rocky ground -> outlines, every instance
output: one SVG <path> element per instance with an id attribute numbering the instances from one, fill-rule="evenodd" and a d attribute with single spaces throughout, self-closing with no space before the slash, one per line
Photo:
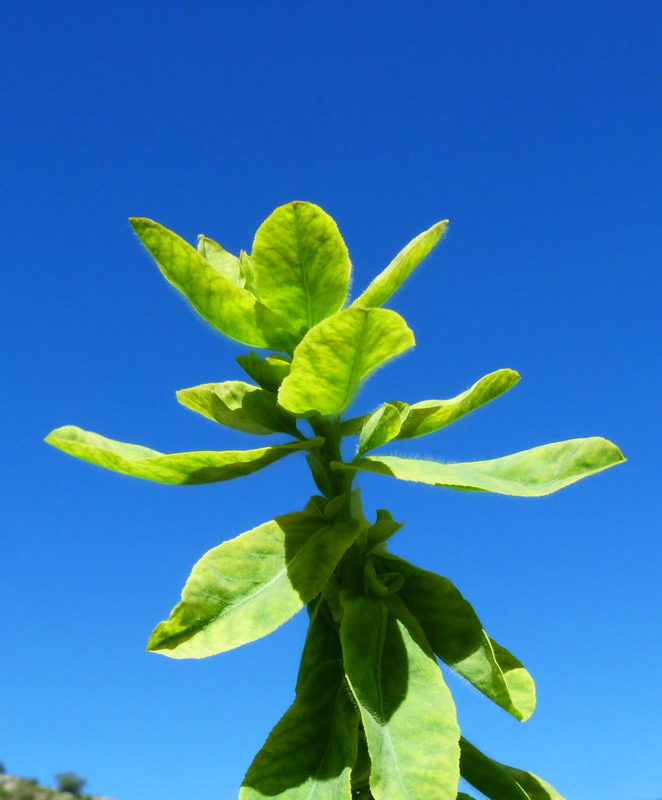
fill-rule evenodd
<path id="1" fill-rule="evenodd" d="M 113 800 L 111 798 L 82 794 L 76 795 L 43 786 L 33 779 L 26 779 L 3 773 L 0 777 L 0 800 Z"/>

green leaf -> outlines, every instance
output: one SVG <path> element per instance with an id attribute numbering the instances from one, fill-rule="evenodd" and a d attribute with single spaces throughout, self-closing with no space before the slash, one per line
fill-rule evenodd
<path id="1" fill-rule="evenodd" d="M 398 438 L 411 438 L 431 433 L 453 422 L 468 413 L 494 399 L 512 387 L 520 380 L 520 376 L 516 371 L 509 369 L 500 369 L 485 376 L 464 392 L 454 398 L 447 400 L 427 400 L 410 405 Z"/>
<path id="2" fill-rule="evenodd" d="M 518 496 L 543 496 L 559 490 L 583 478 L 601 471 L 625 460 L 619 448 L 607 440 L 599 437 L 581 438 L 544 445 L 493 460 L 448 464 L 437 463 L 433 461 L 385 456 L 360 458 L 350 465 L 334 462 L 330 465 L 335 469 L 358 469 L 394 477 L 404 480 L 457 489 L 485 491 Z"/>
<path id="3" fill-rule="evenodd" d="M 391 513 L 384 509 L 378 509 L 376 522 L 367 529 L 365 535 L 365 549 L 369 552 L 375 548 L 381 546 L 398 531 L 402 527 L 404 523 L 394 522 Z"/>
<path id="4" fill-rule="evenodd" d="M 375 800 L 455 800 L 458 780 L 459 734 L 453 701 L 419 626 L 398 600 L 390 596 L 384 600 L 368 597 L 344 597 L 341 636 L 346 674 L 360 711 L 372 764 L 370 788 Z"/>
<path id="5" fill-rule="evenodd" d="M 263 390 L 242 381 L 227 381 L 219 383 L 209 383 L 181 390 L 176 393 L 178 401 L 183 405 L 215 421 L 237 430 L 248 433 L 257 434 L 270 434 L 275 430 L 254 420 L 244 407 L 244 402 L 249 395 Z M 276 400 L 274 396 L 273 401 L 275 406 Z"/>
<path id="6" fill-rule="evenodd" d="M 240 268 L 240 262 L 239 258 L 228 252 L 219 244 L 202 234 L 198 236 L 198 252 L 222 275 L 236 285 L 243 288 L 245 284 L 245 281 Z"/>
<path id="7" fill-rule="evenodd" d="M 326 617 L 328 613 L 323 603 L 312 616 L 302 656 L 295 700 L 271 733 L 247 772 L 240 793 L 240 800 L 259 800 L 263 798 L 280 798 L 284 800 L 347 800 L 350 796 L 350 775 L 356 759 L 359 715 L 350 698 L 350 692 L 345 682 L 341 650 L 337 634 Z"/>
<path id="8" fill-rule="evenodd" d="M 316 411 L 324 415 L 340 413 L 350 404 L 363 380 L 380 365 L 414 345 L 414 336 L 402 317 L 392 311 L 381 309 L 348 308 L 321 322 L 307 333 L 294 353 L 290 373 L 283 382 L 279 391 L 279 403 L 292 413 L 301 414 Z"/>
<path id="9" fill-rule="evenodd" d="M 268 306 L 289 321 L 294 329 L 302 333 L 341 308 L 346 298 L 350 269 L 350 261 L 346 246 L 333 219 L 315 204 L 304 202 L 292 202 L 277 208 L 260 226 L 254 238 L 252 257 L 257 296 Z"/>
<path id="10" fill-rule="evenodd" d="M 457 795 L 457 800 L 474 800 L 474 798 L 463 792 L 459 792 Z"/>
<path id="11" fill-rule="evenodd" d="M 153 221 L 141 218 L 129 218 L 132 226 L 168 281 L 182 292 L 196 310 L 213 326 L 229 337 L 250 346 L 270 348 L 292 352 L 299 337 L 286 320 L 261 303 L 248 291 L 238 286 L 213 267 L 199 252 L 173 232 Z"/>
<path id="12" fill-rule="evenodd" d="M 253 262 L 251 256 L 244 250 L 240 250 L 239 263 L 240 272 L 244 281 L 245 287 L 253 296 L 257 297 L 257 290 L 255 282 L 255 276 Z"/>
<path id="13" fill-rule="evenodd" d="M 294 418 L 278 405 L 276 395 L 272 393 L 241 381 L 225 381 L 227 382 L 205 384 L 178 391 L 177 396 L 180 403 L 213 420 L 232 428 L 248 433 L 265 435 L 277 432 L 284 432 L 301 439 Z"/>
<path id="14" fill-rule="evenodd" d="M 151 635 L 147 648 L 175 658 L 201 658 L 231 649 L 264 636 L 280 626 L 320 592 L 340 558 L 358 535 L 358 525 L 353 521 L 324 522 L 316 513 L 295 512 L 280 516 L 210 550 L 198 561 L 184 587 L 181 601 L 172 611 L 169 619 L 159 624 Z"/>
<path id="15" fill-rule="evenodd" d="M 401 429 L 402 419 L 400 412 L 394 404 L 385 403 L 369 416 L 362 426 L 359 437 L 358 453 L 362 454 L 369 450 L 379 447 L 397 437 Z"/>
<path id="16" fill-rule="evenodd" d="M 282 445 L 249 450 L 211 451 L 200 451 L 166 454 L 142 446 L 120 442 L 73 426 L 64 426 L 53 431 L 44 438 L 46 442 L 72 455 L 89 462 L 125 474 L 167 484 L 198 484 L 222 481 L 250 474 L 295 451 L 321 447 L 324 440 L 319 438 Z"/>
<path id="17" fill-rule="evenodd" d="M 299 438 L 303 438 L 297 428 L 294 417 L 285 410 L 278 404 L 276 395 L 263 389 L 258 389 L 245 395 L 242 403 L 242 407 L 247 417 L 266 428 L 271 432 L 283 432 Z"/>
<path id="18" fill-rule="evenodd" d="M 531 773 L 504 765 L 486 756 L 472 744 L 462 737 L 460 741 L 461 754 L 460 765 L 461 774 L 464 779 L 491 800 L 564 800 L 556 790 L 544 781 Z"/>
<path id="19" fill-rule="evenodd" d="M 437 223 L 427 230 L 417 236 L 402 249 L 388 266 L 373 280 L 360 296 L 353 301 L 352 306 L 376 307 L 382 306 L 401 285 L 416 267 L 430 252 L 440 240 L 448 223 L 448 219 Z"/>
<path id="20" fill-rule="evenodd" d="M 404 585 L 399 591 L 400 598 L 421 626 L 432 649 L 441 659 L 497 704 L 521 721 L 529 719 L 535 707 L 535 685 L 530 675 L 514 656 L 487 636 L 473 608 L 452 583 L 446 578 L 419 568 L 398 557 L 381 552 L 376 560 L 386 574 L 397 570 L 404 578 Z"/>
<path id="21" fill-rule="evenodd" d="M 278 355 L 271 355 L 263 358 L 253 352 L 246 355 L 239 356 L 235 359 L 246 373 L 264 389 L 276 393 L 285 377 L 289 374 L 291 362 L 288 358 Z"/>

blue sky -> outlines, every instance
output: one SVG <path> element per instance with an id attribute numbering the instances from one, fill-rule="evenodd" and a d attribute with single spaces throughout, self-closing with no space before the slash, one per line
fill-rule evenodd
<path id="1" fill-rule="evenodd" d="M 168 487 L 117 476 L 65 456 L 40 442 L 49 429 L 68 423 L 166 451 L 251 447 L 253 443 L 177 406 L 175 389 L 241 376 L 233 358 L 245 350 L 205 327 L 161 278 L 128 226 L 128 215 L 154 217 L 191 241 L 202 231 L 234 251 L 250 246 L 255 229 L 274 207 L 295 198 L 316 202 L 336 218 L 350 250 L 358 292 L 411 237 L 443 217 L 452 219 L 445 241 L 392 303 L 416 332 L 417 348 L 373 377 L 356 404 L 366 411 L 384 400 L 450 397 L 500 366 L 518 369 L 524 378 L 510 393 L 446 430 L 395 451 L 450 460 L 484 459 L 564 438 L 602 434 L 621 446 L 629 462 L 548 498 L 528 500 L 436 489 L 367 476 L 363 481 L 366 508 L 386 506 L 406 524 L 391 549 L 452 579 L 474 605 L 491 635 L 517 653 L 536 678 L 540 701 L 535 716 L 523 726 L 449 675 L 465 735 L 498 759 L 543 774 L 570 800 L 655 800 L 660 797 L 660 609 L 659 398 L 660 34 L 662 10 L 658 2 L 301 3 L 20 2 L 6 9 L 2 33 L 2 169 L 5 180 L 2 315 L 4 339 L 3 439 L 9 467 L 4 471 L 0 757 L 9 771 L 49 781 L 55 772 L 74 769 L 89 779 L 89 790 L 125 800 L 223 800 L 234 797 L 246 767 L 290 699 L 305 622 L 301 615 L 264 640 L 203 662 L 179 662 L 143 652 L 149 631 L 173 606 L 190 567 L 206 549 L 278 514 L 300 508 L 312 490 L 296 455 L 240 482 L 198 487 Z"/>

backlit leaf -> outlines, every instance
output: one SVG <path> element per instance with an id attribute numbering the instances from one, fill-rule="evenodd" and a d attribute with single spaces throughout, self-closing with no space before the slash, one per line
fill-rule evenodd
<path id="1" fill-rule="evenodd" d="M 246 412 L 243 406 L 244 400 L 252 393 L 263 391 L 242 381 L 227 381 L 219 383 L 209 383 L 181 390 L 176 393 L 178 401 L 183 405 L 215 421 L 237 430 L 255 434 L 268 434 L 274 430 L 257 422 Z"/>
<path id="2" fill-rule="evenodd" d="M 405 605 L 421 626 L 434 652 L 446 663 L 496 703 L 521 721 L 529 719 L 535 707 L 535 685 L 530 675 L 515 657 L 487 636 L 473 608 L 449 580 L 439 575 L 421 569 L 391 554 L 381 552 L 376 560 L 388 574 L 395 570 L 404 576 L 404 584 L 398 593 Z"/>
<path id="3" fill-rule="evenodd" d="M 253 245 L 252 258 L 257 296 L 267 305 L 288 320 L 295 329 L 302 333 L 341 308 L 346 298 L 350 269 L 349 254 L 334 220 L 315 204 L 304 202 L 292 202 L 277 208 L 262 224 L 256 233 Z"/>
<path id="4" fill-rule="evenodd" d="M 371 597 L 342 598 L 344 613 L 341 624 L 341 638 L 346 674 L 360 711 L 372 764 L 370 788 L 375 800 L 455 800 L 459 775 L 459 734 L 453 701 L 434 658 L 417 623 L 396 598 L 390 596 L 382 600 Z"/>
<path id="5" fill-rule="evenodd" d="M 222 275 L 236 285 L 240 287 L 244 287 L 245 281 L 241 272 L 239 258 L 228 252 L 219 244 L 215 241 L 203 235 L 198 235 L 198 252 Z"/>
<path id="6" fill-rule="evenodd" d="M 235 359 L 246 373 L 264 389 L 276 393 L 285 377 L 289 374 L 291 361 L 286 357 L 274 354 L 264 358 L 251 351 L 249 354 L 239 356 Z"/>
<path id="7" fill-rule="evenodd" d="M 382 306 L 407 278 L 415 268 L 429 253 L 440 240 L 448 223 L 448 219 L 437 223 L 427 230 L 417 236 L 402 249 L 388 266 L 375 278 L 358 298 L 352 302 L 351 306 L 377 307 Z"/>
<path id="8" fill-rule="evenodd" d="M 45 438 L 46 442 L 70 454 L 88 462 L 125 474 L 167 484 L 198 484 L 222 481 L 250 474 L 297 450 L 307 450 L 321 446 L 323 439 L 314 439 L 282 445 L 249 450 L 209 451 L 200 451 L 166 454 L 142 446 L 120 442 L 73 426 L 64 426 L 53 431 Z"/>
<path id="9" fill-rule="evenodd" d="M 181 602 L 173 609 L 169 619 L 159 624 L 150 637 L 148 649 L 176 658 L 201 658 L 231 649 L 264 636 L 280 626 L 320 592 L 340 558 L 359 533 L 356 521 L 327 522 L 315 514 L 294 511 L 258 526 L 208 551 L 195 565 L 183 589 Z"/>
<path id="10" fill-rule="evenodd" d="M 516 384 L 520 378 L 519 373 L 509 369 L 501 369 L 486 375 L 467 390 L 454 398 L 447 400 L 427 400 L 410 405 L 398 438 L 411 438 L 431 433 L 449 424 L 500 395 Z"/>
<path id="11" fill-rule="evenodd" d="M 544 445 L 493 460 L 447 464 L 432 461 L 385 456 L 365 457 L 355 461 L 350 465 L 335 463 L 331 467 L 338 469 L 358 469 L 394 477 L 404 480 L 457 489 L 485 491 L 518 496 L 540 496 L 552 493 L 583 478 L 601 471 L 625 460 L 619 448 L 607 440 L 599 437 L 581 438 Z"/>
<path id="12" fill-rule="evenodd" d="M 339 312 L 318 324 L 306 334 L 294 353 L 290 373 L 283 382 L 279 391 L 279 403 L 292 413 L 299 414 L 316 411 L 324 415 L 340 413 L 350 404 L 362 382 L 380 365 L 414 345 L 414 336 L 402 317 L 392 311 L 381 309 L 350 308 Z"/>
<path id="13" fill-rule="evenodd" d="M 292 352 L 299 337 L 286 320 L 261 303 L 247 290 L 238 286 L 218 271 L 195 249 L 180 237 L 161 225 L 148 219 L 130 218 L 132 226 L 168 281 L 182 292 L 196 310 L 213 326 L 229 337 L 248 345 Z"/>
<path id="14" fill-rule="evenodd" d="M 359 715 L 350 698 L 350 693 L 345 681 L 340 644 L 337 633 L 324 615 L 328 614 L 323 603 L 313 614 L 302 656 L 295 700 L 271 733 L 246 774 L 240 794 L 240 800 L 259 800 L 263 798 L 280 798 L 284 800 L 347 800 L 350 796 L 350 775 L 356 758 Z"/>
<path id="15" fill-rule="evenodd" d="M 402 419 L 400 412 L 397 407 L 391 404 L 385 403 L 369 416 L 364 423 L 360 432 L 359 439 L 358 453 L 362 454 L 370 450 L 381 446 L 397 437 L 401 429 Z"/>

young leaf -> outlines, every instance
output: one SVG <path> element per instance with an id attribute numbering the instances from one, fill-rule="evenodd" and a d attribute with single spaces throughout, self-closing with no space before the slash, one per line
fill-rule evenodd
<path id="1" fill-rule="evenodd" d="M 287 321 L 261 303 L 248 291 L 237 285 L 223 275 L 190 245 L 173 232 L 153 221 L 141 218 L 130 218 L 132 226 L 168 281 L 184 294 L 195 309 L 214 327 L 231 338 L 248 345 L 292 352 L 299 337 Z"/>
<path id="2" fill-rule="evenodd" d="M 203 235 L 198 235 L 198 252 L 222 275 L 236 285 L 243 288 L 245 284 L 241 271 L 239 258 L 228 252 L 219 244 L 213 240 Z"/>
<path id="3" fill-rule="evenodd" d="M 246 290 L 250 292 L 253 296 L 258 297 L 253 263 L 251 256 L 244 250 L 241 250 L 239 258 L 239 268 Z"/>
<path id="4" fill-rule="evenodd" d="M 486 756 L 463 737 L 460 740 L 461 755 L 460 762 L 461 775 L 464 779 L 491 800 L 564 800 L 556 790 L 544 781 L 533 774 L 504 765 Z"/>
<path id="5" fill-rule="evenodd" d="M 372 764 L 369 789 L 376 800 L 455 800 L 458 780 L 459 734 L 453 701 L 419 626 L 403 606 L 392 597 L 381 600 L 371 597 L 346 597 L 342 598 L 344 613 L 341 624 L 341 638 L 346 674 L 360 711 Z"/>
<path id="6" fill-rule="evenodd" d="M 365 550 L 368 552 L 381 545 L 398 531 L 402 527 L 404 523 L 394 522 L 391 513 L 384 509 L 377 510 L 377 518 L 375 523 L 367 528 L 365 535 Z"/>
<path id="7" fill-rule="evenodd" d="M 257 422 L 246 413 L 243 405 L 246 398 L 252 393 L 260 391 L 257 387 L 241 381 L 228 381 L 220 383 L 209 383 L 177 391 L 176 395 L 179 402 L 183 405 L 213 420 L 229 427 L 243 432 L 262 435 L 272 433 L 273 429 Z M 274 396 L 274 405 L 276 401 Z"/>
<path id="8" fill-rule="evenodd" d="M 290 322 L 294 329 L 302 333 L 341 308 L 346 298 L 350 269 L 348 251 L 333 219 L 315 204 L 304 202 L 292 202 L 277 208 L 260 226 L 254 238 L 252 257 L 257 296 L 267 305 Z"/>
<path id="9" fill-rule="evenodd" d="M 316 411 L 324 415 L 340 413 L 350 404 L 361 383 L 369 374 L 383 363 L 413 346 L 415 338 L 403 318 L 393 311 L 378 309 L 348 308 L 324 320 L 307 333 L 297 348 L 293 357 L 290 374 L 284 380 L 279 391 L 279 403 L 291 413 L 300 414 Z"/>
<path id="10" fill-rule="evenodd" d="M 535 685 L 530 675 L 515 657 L 487 636 L 473 608 L 451 582 L 442 576 L 421 569 L 391 554 L 381 552 L 375 560 L 385 572 L 398 571 L 404 578 L 404 584 L 397 594 L 421 626 L 432 649 L 441 659 L 497 704 L 521 721 L 529 719 L 535 707 Z"/>
<path id="11" fill-rule="evenodd" d="M 247 772 L 239 796 L 241 800 L 260 800 L 264 798 L 280 798 L 284 800 L 347 800 L 350 796 L 350 775 L 356 759 L 359 715 L 350 698 L 344 675 L 340 645 L 337 634 L 323 617 L 319 605 L 312 617 L 302 656 L 295 701 L 273 730 Z"/>
<path id="12" fill-rule="evenodd" d="M 175 658 L 201 658 L 231 649 L 264 636 L 277 628 L 320 592 L 340 558 L 358 535 L 358 526 L 354 520 L 329 522 L 320 519 L 319 515 L 305 512 L 295 512 L 280 516 L 210 550 L 195 565 L 183 589 L 181 601 L 172 611 L 169 619 L 159 624 L 152 633 L 147 648 Z"/>
<path id="13" fill-rule="evenodd" d="M 245 372 L 263 388 L 268 391 L 277 392 L 283 380 L 290 372 L 290 360 L 280 355 L 271 355 L 263 358 L 251 351 L 249 354 L 236 357 L 236 360 Z"/>
<path id="14" fill-rule="evenodd" d="M 445 464 L 432 461 L 385 456 L 365 457 L 355 461 L 350 465 L 334 462 L 331 466 L 335 469 L 358 469 L 395 477 L 399 479 L 456 489 L 486 491 L 515 496 L 541 496 L 549 494 L 625 460 L 619 448 L 608 440 L 598 437 L 562 441 L 537 447 L 500 458 L 485 461 Z"/>
<path id="15" fill-rule="evenodd" d="M 417 236 L 402 249 L 388 266 L 374 279 L 359 297 L 350 306 L 378 307 L 383 305 L 400 286 L 415 268 L 429 253 L 440 240 L 448 223 L 448 219 L 437 223 L 427 230 Z"/>
<path id="16" fill-rule="evenodd" d="M 520 379 L 520 375 L 512 369 L 500 369 L 485 376 L 464 392 L 454 398 L 447 400 L 433 400 L 423 401 L 410 405 L 401 429 L 397 438 L 411 438 L 431 433 L 455 421 L 461 417 L 497 397 L 515 385 Z"/>
<path id="17" fill-rule="evenodd" d="M 369 416 L 362 427 L 359 437 L 358 453 L 361 455 L 369 450 L 379 447 L 397 437 L 401 429 L 402 419 L 400 412 L 395 405 L 385 403 Z"/>
<path id="18" fill-rule="evenodd" d="M 324 440 L 319 438 L 282 445 L 249 450 L 229 451 L 200 451 L 166 454 L 142 446 L 120 442 L 73 426 L 64 426 L 53 431 L 44 438 L 46 442 L 74 456 L 97 465 L 125 474 L 167 484 L 198 484 L 222 481 L 250 474 L 295 451 L 321 447 Z"/>

